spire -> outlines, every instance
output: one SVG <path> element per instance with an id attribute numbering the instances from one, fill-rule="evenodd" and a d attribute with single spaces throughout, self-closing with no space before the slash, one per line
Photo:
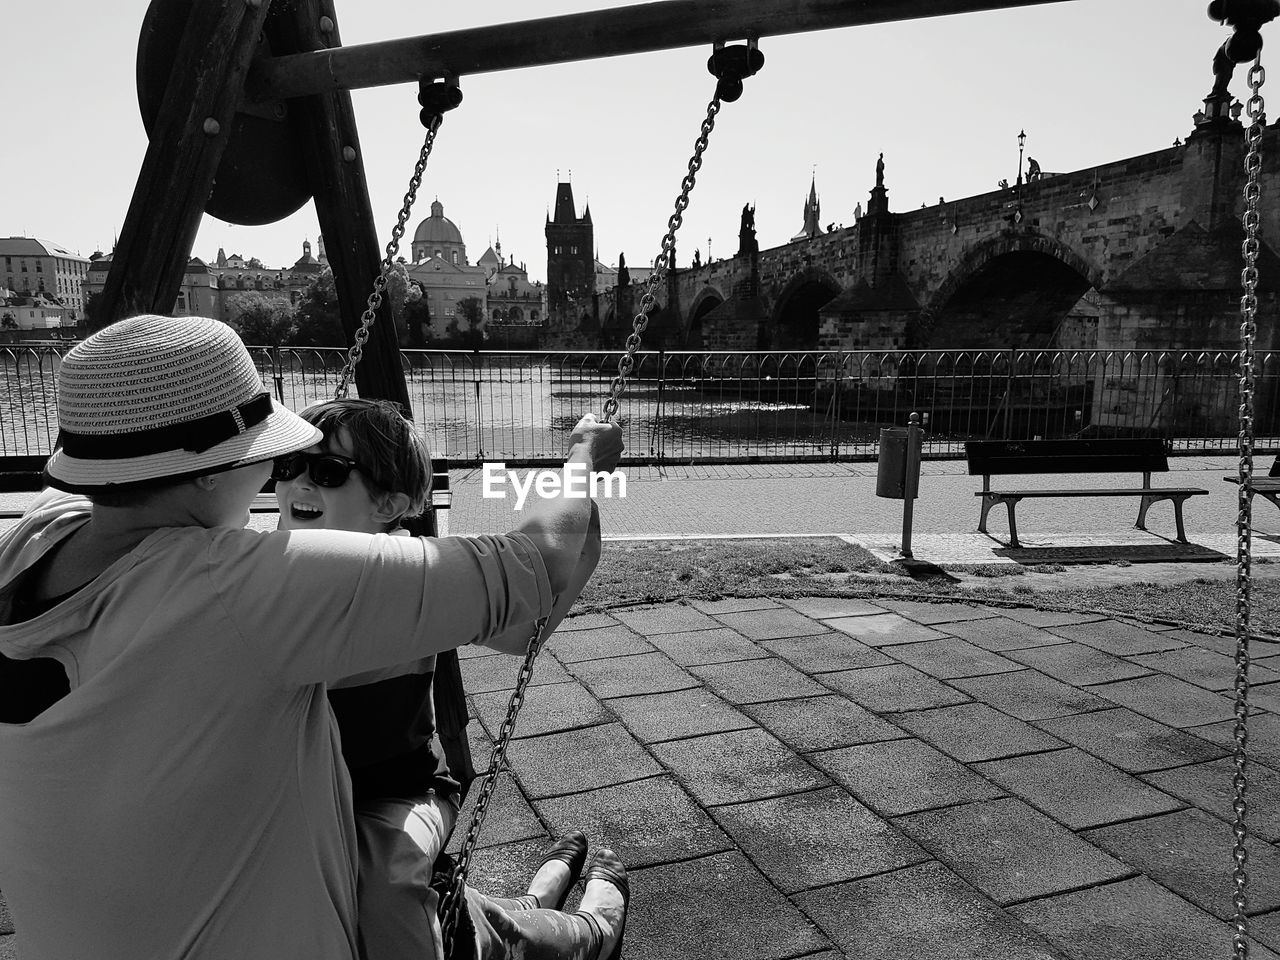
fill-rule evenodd
<path id="1" fill-rule="evenodd" d="M 797 235 L 791 238 L 793 242 L 802 239 L 811 239 L 821 234 L 819 201 L 816 191 L 816 175 L 811 181 L 810 192 L 804 204 L 802 229 Z"/>
<path id="2" fill-rule="evenodd" d="M 553 222 L 559 224 L 572 224 L 577 220 L 571 183 L 565 182 L 559 182 L 557 189 Z"/>

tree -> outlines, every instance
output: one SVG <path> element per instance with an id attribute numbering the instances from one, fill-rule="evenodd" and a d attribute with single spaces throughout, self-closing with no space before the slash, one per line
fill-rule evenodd
<path id="1" fill-rule="evenodd" d="M 325 268 L 313 281 L 307 289 L 297 307 L 297 331 L 295 343 L 305 346 L 345 346 L 346 338 L 341 322 L 335 285 L 332 270 Z"/>
<path id="2" fill-rule="evenodd" d="M 295 307 L 287 301 L 257 292 L 246 292 L 234 295 L 228 299 L 228 323 L 247 345 L 269 346 L 276 348 L 293 342 L 298 330 Z"/>
<path id="3" fill-rule="evenodd" d="M 0 328 L 7 329 L 18 329 L 18 323 L 16 318 L 12 312 L 6 311 L 0 321 Z"/>
<path id="4" fill-rule="evenodd" d="M 484 333 L 481 327 L 484 318 L 482 302 L 474 296 L 458 300 L 456 314 L 446 327 L 443 339 L 444 345 L 472 349 L 478 349 L 483 346 Z M 460 321 L 466 321 L 467 327 L 465 331 L 461 328 Z"/>

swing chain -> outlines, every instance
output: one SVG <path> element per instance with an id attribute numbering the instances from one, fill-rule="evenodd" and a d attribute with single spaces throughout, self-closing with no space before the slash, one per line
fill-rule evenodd
<path id="1" fill-rule="evenodd" d="M 437 113 L 423 117 L 427 132 L 395 225 L 371 293 L 343 367 L 335 394 L 335 399 L 345 399 L 356 367 L 362 359 L 364 347 L 369 339 L 370 329 L 382 304 L 395 258 L 422 180 L 438 130 L 443 120 L 442 114 Z"/>
<path id="2" fill-rule="evenodd" d="M 452 956 L 452 947 L 460 911 L 463 905 L 466 874 L 494 792 L 498 773 L 507 768 L 506 754 L 514 729 L 517 716 L 522 706 L 527 687 L 532 677 L 535 660 L 545 639 L 543 635 L 548 619 L 544 617 L 537 622 L 531 637 L 510 698 L 507 711 L 494 742 L 487 772 L 481 782 L 469 827 L 447 881 L 447 889 L 438 908 L 446 957 Z"/>
<path id="3" fill-rule="evenodd" d="M 1256 329 L 1260 213 L 1259 209 L 1261 157 L 1260 145 L 1266 120 L 1262 94 L 1265 72 L 1259 58 L 1249 70 L 1248 82 L 1252 92 L 1246 107 L 1250 123 L 1246 137 L 1248 147 L 1244 163 L 1246 175 L 1243 222 L 1244 227 L 1241 311 L 1241 347 L 1239 378 L 1239 447 L 1240 455 L 1237 528 L 1236 665 L 1234 688 L 1233 863 L 1234 896 L 1233 947 L 1235 960 L 1247 960 L 1249 950 L 1246 913 L 1248 880 L 1246 841 L 1248 834 L 1246 819 L 1248 808 L 1245 796 L 1247 785 L 1248 704 L 1250 653 L 1251 535 L 1254 411 L 1254 349 Z"/>
<path id="4" fill-rule="evenodd" d="M 721 108 L 721 98 L 717 96 L 710 101 L 688 166 L 688 170 L 681 183 L 681 190 L 675 204 L 675 209 L 668 222 L 668 229 L 661 242 L 661 251 L 654 261 L 654 268 L 647 280 L 633 324 L 633 330 L 625 342 L 625 352 L 618 360 L 618 373 L 613 379 L 603 409 L 604 419 L 612 421 L 618 412 L 620 396 L 625 389 L 627 379 L 635 365 L 635 355 L 648 322 L 648 316 L 656 301 L 656 293 L 670 269 L 674 268 L 675 236 L 683 221 L 683 214 L 689 205 L 691 193 L 714 127 L 716 116 Z"/>

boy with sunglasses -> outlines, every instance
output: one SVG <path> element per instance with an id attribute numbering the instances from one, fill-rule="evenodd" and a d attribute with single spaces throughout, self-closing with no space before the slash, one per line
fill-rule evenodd
<path id="1" fill-rule="evenodd" d="M 435 656 L 403 666 L 354 676 L 330 687 L 328 695 L 341 735 L 342 753 L 352 781 L 358 843 L 358 930 L 364 960 L 440 957 L 439 928 L 433 921 L 437 897 L 430 887 L 432 866 L 450 834 L 458 812 L 458 785 L 432 747 L 435 718 L 431 691 Z M 323 432 L 322 440 L 312 448 L 277 459 L 273 470 L 282 530 L 326 529 L 408 536 L 400 521 L 422 513 L 430 490 L 431 461 L 423 440 L 392 403 L 376 400 L 337 400 L 310 406 L 300 416 Z M 599 956 L 616 956 L 618 944 L 612 942 L 628 897 L 624 868 L 611 852 L 602 850 L 588 871 L 588 886 L 579 915 L 558 913 L 586 858 L 587 839 L 575 831 L 558 842 L 547 855 L 524 898 L 498 901 L 467 890 L 478 956 L 506 956 L 519 943 L 530 957 L 569 957 L 594 944 Z M 555 608 L 545 630 L 553 630 L 568 609 Z M 583 557 L 583 584 L 599 557 Z"/>

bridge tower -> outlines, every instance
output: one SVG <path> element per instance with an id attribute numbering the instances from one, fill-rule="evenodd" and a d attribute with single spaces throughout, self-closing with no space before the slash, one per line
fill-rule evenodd
<path id="1" fill-rule="evenodd" d="M 547 276 L 548 306 L 551 311 L 563 312 L 570 302 L 576 302 L 584 306 L 590 304 L 595 285 L 593 225 L 588 204 L 581 218 L 577 216 L 571 183 L 561 181 L 558 185 L 553 217 L 548 217 L 545 227 L 547 247 Z"/>

